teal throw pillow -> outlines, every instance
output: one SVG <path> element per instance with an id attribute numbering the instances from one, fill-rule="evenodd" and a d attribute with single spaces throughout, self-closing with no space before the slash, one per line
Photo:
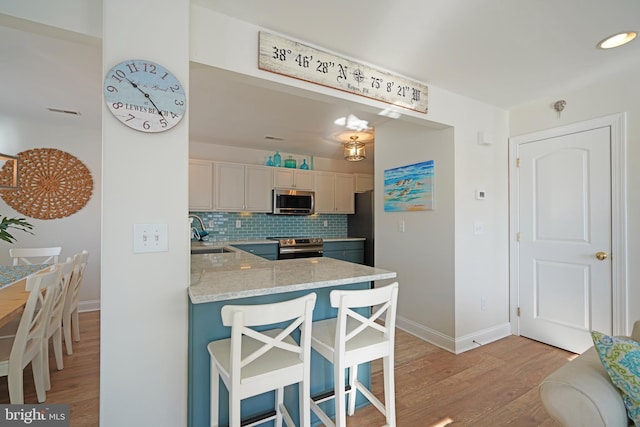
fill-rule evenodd
<path id="1" fill-rule="evenodd" d="M 593 342 L 601 361 L 612 381 L 623 393 L 623 398 L 629 418 L 634 422 L 636 427 L 640 427 L 640 342 L 621 337 L 612 337 L 599 332 L 593 331 L 592 336 Z"/>

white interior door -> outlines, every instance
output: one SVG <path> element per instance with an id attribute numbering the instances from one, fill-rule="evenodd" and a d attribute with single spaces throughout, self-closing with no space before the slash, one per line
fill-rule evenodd
<path id="1" fill-rule="evenodd" d="M 572 351 L 580 353 L 592 345 L 590 329 L 612 334 L 612 265 L 611 132 L 609 127 L 600 127 L 521 143 L 516 146 L 519 165 L 517 172 L 517 215 L 518 237 L 517 250 L 519 329 L 521 335 Z"/>

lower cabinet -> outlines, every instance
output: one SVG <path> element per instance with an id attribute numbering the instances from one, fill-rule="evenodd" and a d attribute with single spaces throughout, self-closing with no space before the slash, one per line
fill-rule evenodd
<path id="1" fill-rule="evenodd" d="M 327 257 L 346 261 L 360 264 L 364 264 L 364 240 L 358 240 L 356 241 L 344 241 L 324 242 L 324 256 Z"/>
<path id="2" fill-rule="evenodd" d="M 269 260 L 278 260 L 278 245 L 274 242 L 275 243 L 253 244 L 234 244 L 233 247 L 241 250 Z"/>

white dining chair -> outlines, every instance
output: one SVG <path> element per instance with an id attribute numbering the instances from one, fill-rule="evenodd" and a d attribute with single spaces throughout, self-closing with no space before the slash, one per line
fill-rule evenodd
<path id="1" fill-rule="evenodd" d="M 44 375 L 45 390 L 50 390 L 51 386 L 49 360 L 49 340 L 52 339 L 57 370 L 64 369 L 62 342 L 62 319 L 65 302 L 65 298 L 75 264 L 77 259 L 68 257 L 66 261 L 58 264 L 61 271 L 60 284 L 60 291 L 53 301 L 43 343 L 43 355 L 45 364 Z"/>
<path id="2" fill-rule="evenodd" d="M 313 349 L 334 365 L 334 394 L 311 401 L 311 409 L 326 426 L 346 427 L 346 413 L 353 416 L 355 408 L 357 390 L 386 417 L 386 426 L 395 426 L 394 348 L 396 311 L 398 291 L 398 282 L 383 287 L 364 290 L 332 290 L 330 294 L 331 307 L 338 307 L 338 316 L 334 318 L 313 322 L 311 344 Z M 357 378 L 357 366 L 381 358 L 383 362 L 384 386 L 384 404 L 363 384 Z M 331 419 L 319 404 L 334 399 L 335 413 L 335 420 Z M 348 387 L 345 387 L 345 369 L 349 371 Z M 368 311 L 366 316 L 354 310 L 363 309 Z M 348 396 L 348 409 L 344 404 Z"/>
<path id="3" fill-rule="evenodd" d="M 65 296 L 65 300 L 62 317 L 62 325 L 66 350 L 68 355 L 73 354 L 72 343 L 72 331 L 74 341 L 80 341 L 80 330 L 78 309 L 79 303 L 79 294 L 83 281 L 89 254 L 88 250 L 83 250 L 79 253 L 74 255 L 74 266 L 70 281 Z"/>
<path id="4" fill-rule="evenodd" d="M 38 402 L 44 402 L 46 398 L 44 379 L 45 362 L 43 356 L 42 348 L 51 308 L 56 297 L 60 290 L 61 268 L 54 264 L 47 270 L 27 277 L 26 288 L 29 292 L 27 300 L 16 335 L 12 337 L 0 339 L 0 376 L 8 376 L 8 386 L 11 404 L 24 404 L 23 370 L 31 362 Z"/>
<path id="5" fill-rule="evenodd" d="M 62 248 L 58 246 L 59 247 L 43 247 L 21 248 L 10 248 L 9 252 L 13 265 L 28 264 L 53 264 L 58 262 L 58 258 L 61 252 Z"/>
<path id="6" fill-rule="evenodd" d="M 219 426 L 219 378 L 222 380 L 229 392 L 229 427 L 237 427 L 241 426 L 241 400 L 273 390 L 276 390 L 275 413 L 249 425 L 255 425 L 275 419 L 275 426 L 281 427 L 284 420 L 289 427 L 297 426 L 310 427 L 310 336 L 313 310 L 316 299 L 315 292 L 298 298 L 278 303 L 255 305 L 227 305 L 222 308 L 221 313 L 223 324 L 231 327 L 231 337 L 210 342 L 207 347 L 210 356 L 211 370 L 211 426 Z M 299 396 L 300 424 L 295 424 L 284 404 L 284 387 L 299 382 Z M 281 328 L 258 331 L 259 326 L 279 324 L 285 322 Z M 290 335 L 300 330 L 299 343 Z"/>

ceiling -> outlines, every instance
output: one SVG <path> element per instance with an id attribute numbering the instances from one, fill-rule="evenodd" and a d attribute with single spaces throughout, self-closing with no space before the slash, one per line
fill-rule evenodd
<path id="1" fill-rule="evenodd" d="M 302 2 L 298 0 L 192 0 L 197 4 L 329 51 L 505 109 L 548 96 L 558 96 L 622 69 L 640 65 L 640 39 L 620 48 L 606 51 L 595 47 L 599 40 L 619 31 L 640 30 L 640 1 L 636 0 L 510 0 L 378 0 L 324 0 L 320 2 Z M 317 98 L 250 84 L 211 68 L 193 64 L 190 77 L 190 138 L 196 141 L 338 158 L 342 155 L 341 146 L 331 136 L 341 129 L 333 123 L 336 118 L 354 114 L 375 127 L 390 118 L 364 112 L 355 104 Z M 99 40 L 37 27 L 0 14 L 0 76 L 3 82 L 3 94 L 0 98 L 0 114 L 18 115 L 32 120 L 97 129 L 101 126 L 102 54 Z M 49 112 L 48 107 L 81 112 L 80 116 Z"/>

